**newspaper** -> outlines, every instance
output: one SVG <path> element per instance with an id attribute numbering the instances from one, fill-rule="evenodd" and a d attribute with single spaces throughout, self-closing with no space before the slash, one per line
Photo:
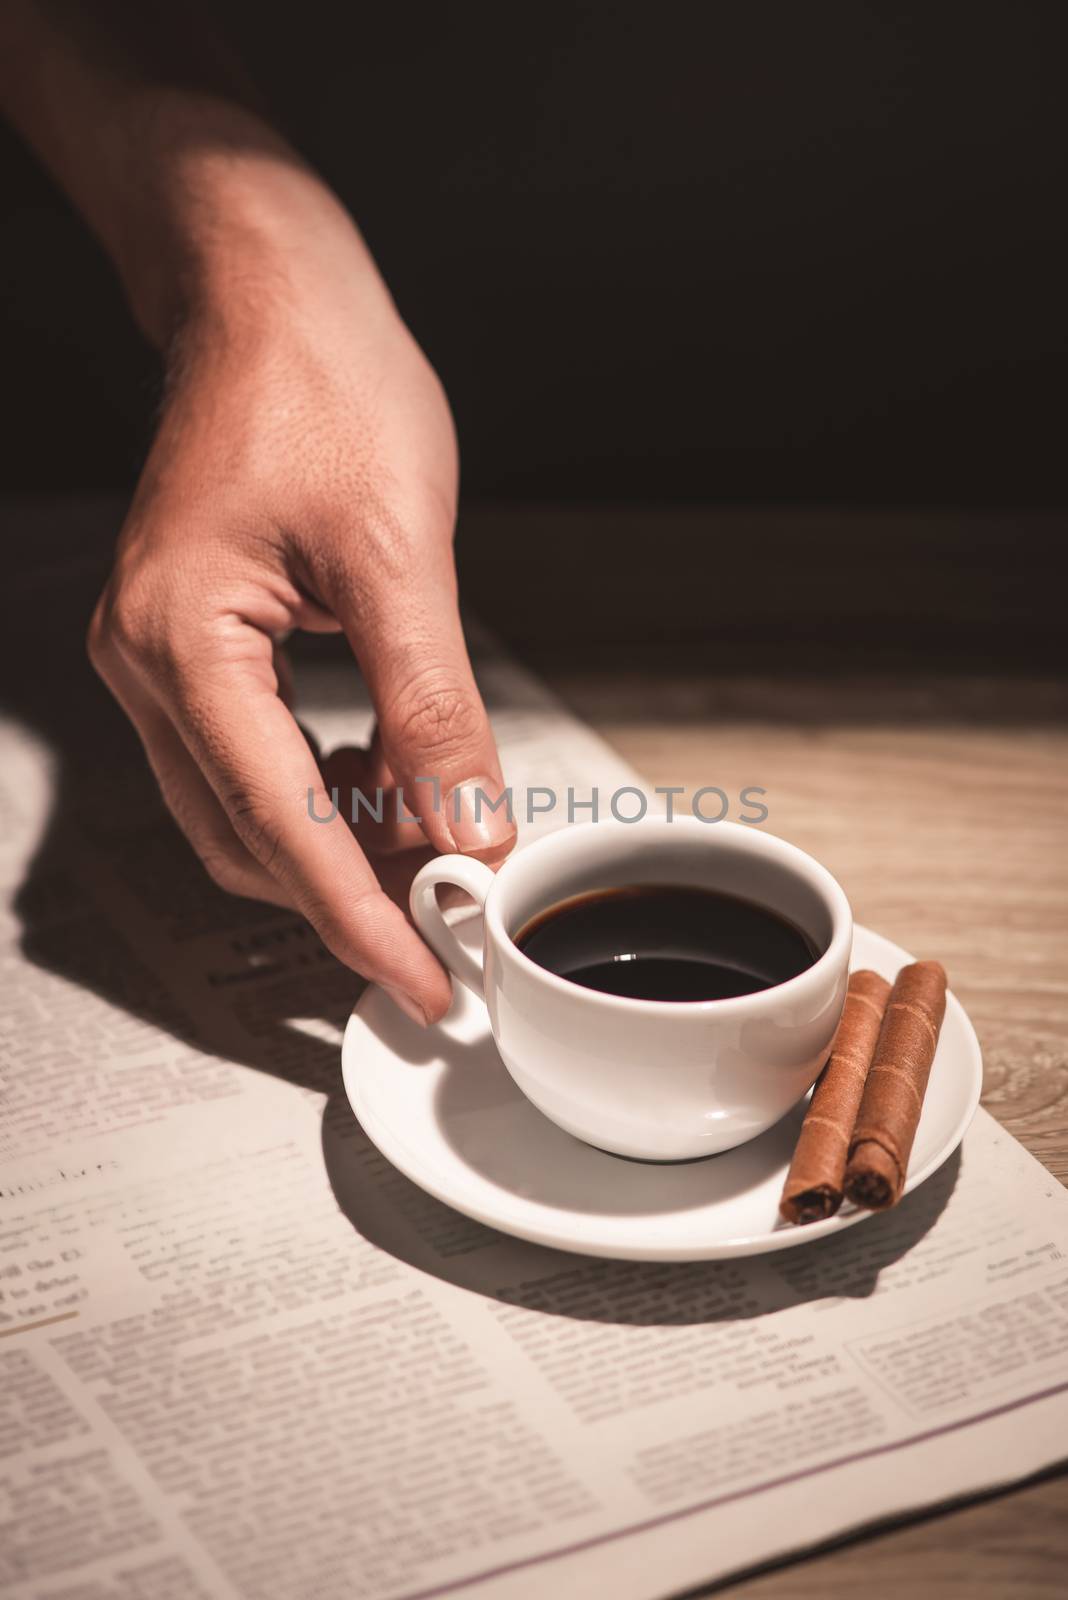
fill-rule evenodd
<path id="1" fill-rule="evenodd" d="M 585 1259 L 509 1239 L 450 1211 L 393 1170 L 362 1133 L 341 1091 L 338 1042 L 360 982 L 329 959 L 298 918 L 220 895 L 193 861 L 156 800 L 133 741 L 72 658 L 61 707 L 28 680 L 0 736 L 0 875 L 4 892 L 0 1050 L 0 1593 L 21 1600 L 379 1600 L 468 1594 L 494 1600 L 599 1596 L 654 1600 L 885 1518 L 1017 1480 L 1062 1458 L 1068 1438 L 1068 1194 L 982 1111 L 957 1156 L 895 1211 L 825 1241 L 747 1260 L 666 1265 Z M 611 750 L 490 644 L 477 661 L 511 784 L 599 786 L 635 780 Z M 351 665 L 327 658 L 304 665 L 300 680 L 303 715 L 325 744 L 366 734 L 370 718 Z"/>

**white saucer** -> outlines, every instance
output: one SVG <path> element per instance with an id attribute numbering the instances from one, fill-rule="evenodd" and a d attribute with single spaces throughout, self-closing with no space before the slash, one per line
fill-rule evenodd
<path id="1" fill-rule="evenodd" d="M 410 1023 L 379 990 L 367 990 L 349 1019 L 343 1045 L 343 1078 L 349 1100 L 366 1134 L 396 1167 L 434 1196 L 480 1222 L 536 1243 L 599 1256 L 669 1261 L 745 1256 L 803 1244 L 849 1227 L 872 1214 L 846 1208 L 830 1219 L 798 1228 L 780 1222 L 776 1210 L 804 1108 L 804 1101 L 761 1138 L 721 1155 L 682 1164 L 637 1163 L 595 1150 L 557 1128 L 526 1100 L 499 1059 L 483 1004 L 458 983 L 452 1009 L 442 1024 L 427 1032 Z M 982 1083 L 981 1053 L 973 1028 L 959 1002 L 950 994 L 905 1188 L 911 1190 L 931 1175 L 955 1150 L 977 1107 Z M 881 936 L 857 926 L 851 966 L 872 968 L 890 980 L 913 957 Z"/>

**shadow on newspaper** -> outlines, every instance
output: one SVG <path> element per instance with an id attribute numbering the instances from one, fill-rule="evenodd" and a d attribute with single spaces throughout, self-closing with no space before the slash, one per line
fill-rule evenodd
<path id="1" fill-rule="evenodd" d="M 384 1161 L 360 1129 L 341 1090 L 337 1036 L 349 1013 L 358 981 L 330 957 L 301 919 L 274 908 L 226 896 L 213 886 L 167 814 L 131 729 L 87 666 L 81 641 L 104 566 L 87 556 L 71 583 L 46 563 L 7 592 L 15 607 L 0 635 L 6 707 L 31 742 L 48 748 L 53 776 L 51 807 L 15 903 L 24 954 L 34 970 L 59 975 L 118 1011 L 181 1042 L 193 1082 L 206 1057 L 266 1072 L 325 1097 L 322 1146 L 325 1170 L 341 1210 L 362 1237 L 421 1272 L 500 1303 L 588 1321 L 649 1325 L 720 1322 L 763 1316 L 804 1300 L 832 1306 L 841 1298 L 877 1294 L 883 1274 L 909 1272 L 909 1256 L 934 1224 L 954 1189 L 960 1166 L 959 1153 L 892 1213 L 803 1248 L 745 1260 L 666 1264 L 589 1259 L 518 1241 L 468 1220 L 430 1197 Z M 34 618 L 35 659 L 26 661 L 26 617 Z"/>

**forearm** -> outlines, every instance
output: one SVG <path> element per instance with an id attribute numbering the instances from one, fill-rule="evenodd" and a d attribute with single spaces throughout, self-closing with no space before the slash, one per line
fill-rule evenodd
<path id="1" fill-rule="evenodd" d="M 268 293 L 272 302 L 305 277 L 344 272 L 349 290 L 365 293 L 370 314 L 389 300 L 355 229 L 337 200 L 255 107 L 239 73 L 209 41 L 190 55 L 188 27 L 160 40 L 161 16 L 153 9 L 151 35 L 142 26 L 143 9 L 111 1 L 85 8 L 54 0 L 0 0 L 0 103 L 94 229 L 116 266 L 135 317 L 151 341 L 164 348 L 176 328 L 200 305 L 256 305 Z"/>

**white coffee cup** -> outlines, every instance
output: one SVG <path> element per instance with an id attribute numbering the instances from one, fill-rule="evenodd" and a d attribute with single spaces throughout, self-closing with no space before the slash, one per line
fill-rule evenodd
<path id="1" fill-rule="evenodd" d="M 844 1003 L 852 938 L 852 915 L 844 892 L 828 871 L 797 847 L 753 827 L 688 818 L 578 824 L 548 834 L 514 853 L 495 874 L 481 862 L 458 854 L 436 858 L 419 872 L 411 889 L 411 909 L 416 925 L 450 972 L 486 1002 L 492 1032 L 504 1064 L 523 1093 L 553 1122 L 584 1141 L 620 1155 L 651 1160 L 682 1160 L 724 1151 L 760 1134 L 785 1114 L 814 1081 L 828 1052 Z M 542 968 L 519 949 L 513 938 L 534 915 L 577 893 L 643 883 L 711 888 L 740 896 L 779 913 L 804 931 L 819 953 L 809 968 L 777 986 L 744 996 L 697 1002 L 668 1002 L 618 996 L 587 988 Z M 462 945 L 438 906 L 436 888 L 443 884 L 459 886 L 483 907 L 483 959 Z"/>

